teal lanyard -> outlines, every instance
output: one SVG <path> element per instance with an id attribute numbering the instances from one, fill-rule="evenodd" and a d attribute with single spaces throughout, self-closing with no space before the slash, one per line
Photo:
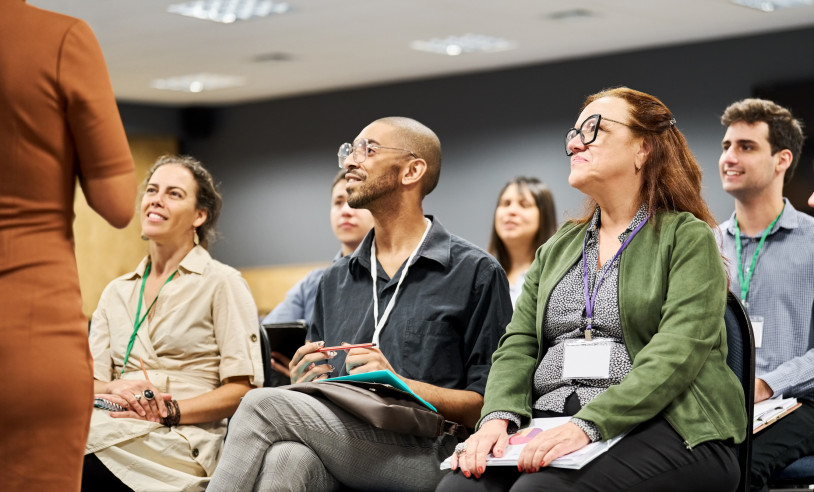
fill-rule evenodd
<path id="1" fill-rule="evenodd" d="M 744 274 L 742 260 L 742 248 L 740 231 L 736 216 L 735 220 L 736 254 L 737 254 L 738 270 L 737 269 L 741 293 L 741 299 L 744 304 L 748 305 L 747 300 L 747 296 L 752 276 L 753 276 L 759 254 L 770 231 L 772 230 L 782 214 L 782 210 L 763 233 L 759 243 L 752 257 L 751 264 L 745 276 Z"/>
<path id="2" fill-rule="evenodd" d="M 158 293 L 144 314 L 139 320 L 139 316 L 143 301 L 143 295 L 147 277 L 148 277 L 151 267 L 151 263 L 148 263 L 145 270 L 140 289 L 138 302 L 133 331 L 127 346 L 121 373 L 124 374 L 126 365 L 128 361 L 132 349 L 139 329 L 147 317 L 153 306 L 154 306 L 163 287 L 170 282 L 178 271 L 173 272 L 161 287 Z"/>

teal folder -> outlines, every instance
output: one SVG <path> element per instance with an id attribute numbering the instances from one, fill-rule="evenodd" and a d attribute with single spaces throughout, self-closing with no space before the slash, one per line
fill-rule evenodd
<path id="1" fill-rule="evenodd" d="M 387 384 L 412 395 L 420 402 L 433 411 L 437 412 L 436 408 L 413 392 L 402 380 L 397 377 L 389 370 L 380 370 L 376 371 L 325 379 L 317 381 L 350 381 L 369 382 Z"/>

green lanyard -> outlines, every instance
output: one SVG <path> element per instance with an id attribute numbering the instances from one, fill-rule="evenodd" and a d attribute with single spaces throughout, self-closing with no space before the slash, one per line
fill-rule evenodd
<path id="1" fill-rule="evenodd" d="M 158 293 L 144 314 L 144 316 L 139 319 L 139 315 L 141 310 L 143 299 L 143 294 L 147 278 L 151 268 L 151 263 L 147 263 L 140 290 L 136 315 L 134 323 L 134 328 L 127 347 L 121 373 L 124 374 L 126 365 L 129 359 L 130 354 L 135 341 L 138 330 L 145 320 L 157 300 L 158 296 L 165 285 L 169 283 L 174 277 L 178 270 L 172 273 L 159 290 Z"/>
<path id="2" fill-rule="evenodd" d="M 754 272 L 759 254 L 770 231 L 772 230 L 782 214 L 782 209 L 780 214 L 776 217 L 763 233 L 759 243 L 752 257 L 751 263 L 748 271 L 744 278 L 742 259 L 742 248 L 740 232 L 736 216 L 735 220 L 736 249 L 738 266 L 738 276 L 741 292 L 741 299 L 744 304 L 748 306 L 747 300 L 747 296 L 752 276 Z"/>

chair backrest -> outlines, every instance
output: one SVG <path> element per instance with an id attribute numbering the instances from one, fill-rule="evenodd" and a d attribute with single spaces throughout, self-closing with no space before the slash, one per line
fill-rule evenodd
<path id="1" fill-rule="evenodd" d="M 755 357 L 755 347 L 751 324 L 744 308 L 736 296 L 730 292 L 727 298 L 727 304 L 724 318 L 726 327 L 728 351 L 727 364 L 741 382 L 745 398 L 747 421 L 746 438 L 743 443 L 737 446 L 738 460 L 741 471 L 741 478 L 737 491 L 750 491 L 750 476 L 752 429 L 754 409 Z"/>
<path id="2" fill-rule="evenodd" d="M 271 364 L 271 351 L 269 339 L 266 329 L 259 325 L 259 330 L 261 345 L 261 355 L 263 359 L 264 379 L 264 387 L 270 387 L 275 379 L 275 373 Z"/>

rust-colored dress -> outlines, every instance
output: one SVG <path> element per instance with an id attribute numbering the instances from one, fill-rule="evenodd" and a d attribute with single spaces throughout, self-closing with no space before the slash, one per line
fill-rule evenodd
<path id="1" fill-rule="evenodd" d="M 134 167 L 101 50 L 90 28 L 82 21 L 29 6 L 22 0 L 0 0 L 0 197 L 0 491 L 78 491 L 84 450 L 92 410 L 93 376 L 88 343 L 88 326 L 82 310 L 73 243 L 73 203 L 76 178 L 103 178 L 132 172 Z"/>

